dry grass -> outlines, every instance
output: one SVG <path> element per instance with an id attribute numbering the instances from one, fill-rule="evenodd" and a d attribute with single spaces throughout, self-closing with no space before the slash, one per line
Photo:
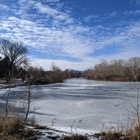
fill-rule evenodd
<path id="1" fill-rule="evenodd" d="M 25 124 L 18 120 L 19 119 L 7 118 L 0 118 L 0 140 L 18 140 L 25 139 L 23 140 L 29 139 L 36 140 L 38 139 L 33 136 L 38 135 L 40 135 L 40 132 L 36 131 L 32 130 L 34 129 L 29 129 L 25 128 Z"/>
<path id="2" fill-rule="evenodd" d="M 130 129 L 126 130 L 125 135 L 126 139 L 124 140 L 140 140 L 140 129 L 136 123 L 132 129 Z"/>
<path id="3" fill-rule="evenodd" d="M 29 124 L 25 124 L 20 121 L 18 120 L 20 119 L 6 118 L 0 118 L 0 140 L 18 140 L 25 139 L 23 140 L 29 139 L 36 140 L 38 139 L 34 136 L 37 135 L 41 135 L 41 133 L 37 130 L 38 131 L 24 127 L 28 125 Z M 100 133 L 95 134 L 92 136 L 98 140 L 140 140 L 140 129 L 137 124 L 135 124 L 129 128 L 127 128 L 127 130 L 122 128 L 117 130 L 115 130 L 114 128 L 108 129 L 110 130 L 103 131 Z M 61 139 L 62 140 L 90 140 L 90 136 L 84 136 L 76 134 L 71 136 L 66 136 Z M 35 125 L 34 128 L 37 129 L 50 129 L 44 126 Z M 53 136 L 53 139 L 55 139 L 59 137 L 54 138 Z"/>
<path id="4" fill-rule="evenodd" d="M 93 135 L 94 137 L 100 140 L 140 140 L 140 129 L 137 124 L 133 124 L 135 125 L 131 128 L 127 128 L 125 131 L 124 129 L 118 130 L 112 130 L 114 129 L 107 131 L 106 131 L 99 133 Z"/>
<path id="5" fill-rule="evenodd" d="M 103 133 L 94 134 L 94 137 L 99 139 L 102 140 L 121 140 L 122 137 L 123 139 L 124 135 L 122 133 L 116 132 L 101 132 Z"/>
<path id="6" fill-rule="evenodd" d="M 17 119 L 3 118 L 1 119 L 0 120 L 0 133 L 11 134 L 17 133 L 19 130 L 19 129 L 23 128 L 22 129 L 24 128 L 20 121 Z"/>

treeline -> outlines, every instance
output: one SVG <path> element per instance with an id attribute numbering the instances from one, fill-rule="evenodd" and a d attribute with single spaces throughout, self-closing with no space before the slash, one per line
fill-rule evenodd
<path id="1" fill-rule="evenodd" d="M 41 67 L 40 69 L 36 68 L 38 71 L 38 73 L 39 75 L 37 79 L 36 76 L 38 74 L 32 74 L 34 75 L 34 79 L 36 79 L 34 83 L 35 84 L 49 84 L 53 83 L 62 82 L 66 79 L 71 78 L 71 76 L 68 70 L 62 71 L 57 65 L 53 64 L 52 63 L 51 70 L 47 71 L 44 71 Z"/>
<path id="2" fill-rule="evenodd" d="M 8 64 L 10 64 L 10 63 L 8 58 L 1 58 L 0 61 L 0 79 L 6 81 L 4 82 L 9 83 L 11 81 L 12 83 L 17 81 L 17 79 L 21 79 L 24 82 L 28 81 L 28 80 L 30 76 L 30 79 L 31 83 L 36 84 L 48 84 L 60 82 L 63 82 L 63 80 L 73 77 L 73 76 L 70 70 L 66 69 L 65 71 L 62 71 L 57 65 L 53 64 L 52 65 L 50 70 L 49 71 L 45 71 L 42 67 L 38 67 L 27 65 L 23 67 L 18 67 L 15 65 L 13 66 Z"/>
<path id="3" fill-rule="evenodd" d="M 59 82 L 63 82 L 63 80 L 73 78 L 77 78 L 82 77 L 82 72 L 80 71 L 70 69 L 66 69 L 63 71 L 57 66 L 54 64 L 53 63 L 50 71 L 42 71 L 42 75 L 40 77 L 36 82 L 38 84 L 47 84 Z"/>
<path id="4" fill-rule="evenodd" d="M 8 40 L 2 39 L 0 41 L 0 80 L 2 80 L 6 82 L 7 83 L 12 83 L 16 81 L 18 79 L 22 79 L 22 81 L 28 81 L 28 83 L 30 78 L 30 83 L 35 84 L 47 84 L 51 83 L 62 82 L 63 80 L 71 77 L 70 74 L 69 70 L 62 71 L 59 67 L 54 64 L 52 64 L 52 67 L 50 71 L 44 71 L 44 69 L 40 67 L 34 67 L 29 64 L 29 61 L 26 56 L 28 52 L 27 47 L 26 47 L 20 42 L 13 42 Z"/>
<path id="5" fill-rule="evenodd" d="M 120 60 L 113 60 L 109 62 L 108 62 L 105 60 L 101 60 L 101 61 L 98 65 L 97 63 L 93 69 L 89 69 L 84 72 L 84 77 L 88 78 L 86 79 L 102 80 L 119 81 L 140 81 L 140 58 L 138 57 L 133 57 L 128 60 L 118 59 Z"/>

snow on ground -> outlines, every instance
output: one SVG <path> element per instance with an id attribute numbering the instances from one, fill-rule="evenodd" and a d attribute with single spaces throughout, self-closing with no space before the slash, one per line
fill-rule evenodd
<path id="1" fill-rule="evenodd" d="M 135 105 L 134 101 L 136 96 L 135 89 L 136 86 L 140 86 L 140 83 L 124 82 L 113 82 L 97 81 L 82 79 L 80 79 L 71 79 L 67 80 L 63 83 L 59 83 L 47 85 L 33 86 L 32 92 L 36 92 L 36 94 L 41 95 L 31 103 L 31 110 L 30 117 L 34 116 L 38 124 L 45 125 L 58 130 L 65 131 L 70 133 L 87 134 L 92 134 L 106 128 L 122 126 L 127 127 L 129 120 L 127 119 L 131 117 L 130 111 L 132 107 L 130 104 L 130 99 L 133 105 Z M 17 106 L 20 106 L 21 102 L 16 96 L 16 94 L 24 94 L 23 90 L 28 87 L 19 87 L 15 88 L 12 88 L 11 97 L 10 101 L 13 101 L 17 103 Z M 9 89 L 0 89 L 0 104 L 4 103 L 6 95 L 4 93 Z"/>

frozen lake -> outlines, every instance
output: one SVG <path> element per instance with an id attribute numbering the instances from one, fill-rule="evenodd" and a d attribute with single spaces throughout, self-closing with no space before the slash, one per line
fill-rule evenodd
<path id="1" fill-rule="evenodd" d="M 121 125 L 125 126 L 130 122 L 129 117 L 132 117 L 130 112 L 133 104 L 134 107 L 136 103 L 136 90 L 140 85 L 140 83 L 132 82 L 112 82 L 100 81 L 88 80 L 81 78 L 77 79 L 69 79 L 64 81 L 64 83 L 59 83 L 47 85 L 43 85 L 37 86 L 38 94 L 41 93 L 41 97 L 32 102 L 32 108 L 38 108 L 35 112 L 30 114 L 30 116 L 34 114 L 36 119 L 39 124 L 53 126 L 57 128 L 61 127 L 62 128 L 67 127 L 71 128 L 71 126 L 76 129 L 82 129 L 98 131 L 102 130 L 104 124 L 105 127 L 112 126 L 117 127 L 115 126 Z M 18 88 L 12 89 L 11 100 L 14 100 L 14 92 L 20 92 L 20 88 L 16 87 Z M 1 102 L 3 102 L 5 94 L 3 94 L 6 90 L 0 90 L 1 96 Z"/>

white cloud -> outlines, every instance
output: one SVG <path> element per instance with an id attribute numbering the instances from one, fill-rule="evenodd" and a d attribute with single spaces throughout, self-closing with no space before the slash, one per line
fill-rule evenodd
<path id="1" fill-rule="evenodd" d="M 45 53 L 48 54 L 54 54 L 62 56 L 67 56 L 75 57 L 83 59 L 83 57 L 85 57 L 90 53 L 94 52 L 96 50 L 101 49 L 110 45 L 117 44 L 121 46 L 122 45 L 126 47 L 129 46 L 140 45 L 136 43 L 138 38 L 140 37 L 140 30 L 139 23 L 136 24 L 120 30 L 120 32 L 115 35 L 112 34 L 107 36 L 100 34 L 100 38 L 97 34 L 99 27 L 93 28 L 81 26 L 74 26 L 74 25 L 67 28 L 50 28 L 41 26 L 34 22 L 29 20 L 20 19 L 15 17 L 9 17 L 8 20 L 0 22 L 0 26 L 4 29 L 11 32 L 5 34 L 1 33 L 1 36 L 5 37 L 12 36 L 12 39 L 16 39 L 26 43 L 28 45 L 35 48 L 39 51 L 47 52 Z M 104 29 L 101 25 L 100 28 L 102 29 L 102 33 L 105 33 Z M 93 37 L 93 39 L 90 38 L 91 34 Z M 85 34 L 85 36 L 82 35 Z"/>
<path id="2" fill-rule="evenodd" d="M 83 60 L 79 62 L 73 62 L 61 59 L 61 60 L 50 59 L 46 59 L 32 58 L 31 56 L 31 63 L 32 65 L 40 67 L 41 66 L 46 70 L 50 70 L 52 63 L 54 63 L 58 66 L 63 70 L 67 69 L 84 70 L 91 68 L 95 68 L 94 67 L 95 64 L 99 64 L 102 59 L 104 59 L 108 61 L 115 60 L 113 59 L 117 60 L 120 59 L 127 60 L 132 57 L 136 56 L 139 57 L 140 48 L 133 47 L 135 48 L 130 47 L 128 50 L 128 47 L 125 51 L 125 49 L 120 52 L 121 53 L 115 54 L 106 54 L 94 57 L 88 57 L 88 56 L 83 58 Z"/>
<path id="3" fill-rule="evenodd" d="M 116 17 L 117 16 L 117 12 L 115 11 L 109 14 L 107 14 L 108 18 Z"/>
<path id="4" fill-rule="evenodd" d="M 60 2 L 60 0 L 44 0 L 44 2 L 51 2 L 55 3 L 56 2 Z"/>
<path id="5" fill-rule="evenodd" d="M 101 16 L 97 15 L 89 15 L 91 16 L 84 17 L 84 19 L 86 22 L 90 22 L 92 20 L 97 19 Z"/>
<path id="6" fill-rule="evenodd" d="M 0 4 L 0 8 L 7 11 L 10 10 L 9 6 L 2 4 Z"/>
<path id="7" fill-rule="evenodd" d="M 115 11 L 113 12 L 108 14 L 98 15 L 92 15 L 85 17 L 84 16 L 84 21 L 87 22 L 93 21 L 96 22 L 101 22 L 102 19 L 105 19 L 117 17 L 117 12 Z"/>
<path id="8" fill-rule="evenodd" d="M 85 64 L 78 62 L 72 62 L 64 60 L 55 60 L 51 59 L 53 60 L 47 59 L 37 59 L 33 61 L 32 61 L 31 65 L 32 63 L 32 65 L 40 67 L 41 66 L 46 70 L 50 70 L 52 63 L 54 63 L 63 70 L 67 69 L 71 69 L 72 68 L 78 70 L 83 70 L 88 68 L 88 64 L 85 65 Z"/>
<path id="9" fill-rule="evenodd" d="M 126 11 L 125 10 L 124 15 L 132 15 L 136 16 L 136 15 L 140 14 L 140 10 L 134 10 L 136 11 L 132 10 L 130 11 Z"/>
<path id="10" fill-rule="evenodd" d="M 136 10 L 135 12 L 136 16 L 138 14 L 140 14 L 140 10 Z"/>
<path id="11" fill-rule="evenodd" d="M 24 3 L 28 2 L 28 0 L 19 0 L 19 3 Z"/>
<path id="12" fill-rule="evenodd" d="M 53 16 L 57 15 L 59 13 L 54 9 L 53 9 L 46 5 L 45 6 L 38 2 L 38 4 L 37 2 L 34 6 L 36 7 L 36 10 L 37 8 L 40 13 L 48 15 Z"/>

